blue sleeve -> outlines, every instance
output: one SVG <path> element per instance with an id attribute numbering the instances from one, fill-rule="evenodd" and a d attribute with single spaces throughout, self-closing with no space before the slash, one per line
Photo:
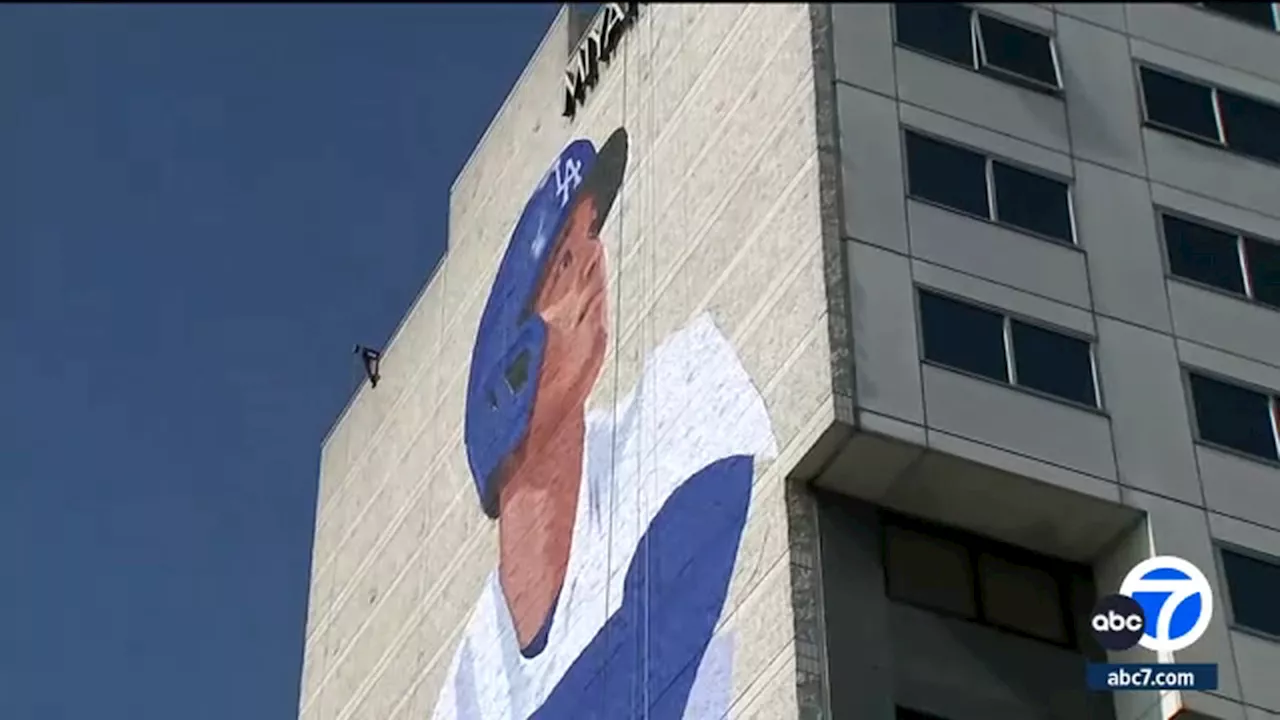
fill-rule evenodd
<path id="1" fill-rule="evenodd" d="M 708 465 L 679 487 L 669 498 L 647 528 L 625 577 L 623 603 L 571 666 L 533 718 L 540 720 L 623 720 L 646 717 L 652 720 L 681 720 L 694 679 L 721 614 L 730 583 L 747 514 L 754 471 L 751 456 L 732 456 Z"/>

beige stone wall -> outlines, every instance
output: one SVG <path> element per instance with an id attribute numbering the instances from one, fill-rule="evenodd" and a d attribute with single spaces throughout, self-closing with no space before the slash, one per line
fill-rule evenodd
<path id="1" fill-rule="evenodd" d="M 563 12 L 455 184 L 451 199 L 449 253 L 385 353 L 382 383 L 358 394 L 324 446 L 300 710 L 306 720 L 426 718 L 429 714 L 472 605 L 496 560 L 496 527 L 478 508 L 462 443 L 464 387 L 477 324 L 507 238 L 530 191 L 565 144 L 581 136 L 600 144 L 620 124 L 630 132 L 631 152 L 625 188 L 603 232 L 614 292 L 611 352 L 590 405 L 607 408 L 617 382 L 624 392 L 636 382 L 645 353 L 701 311 L 710 311 L 766 400 L 781 455 L 758 469 L 753 500 L 721 626 L 736 630 L 733 717 L 781 718 L 795 715 L 795 682 L 783 476 L 833 419 L 828 333 L 820 234 L 810 21 L 806 4 L 647 5 L 573 123 L 560 116 L 567 43 Z"/>

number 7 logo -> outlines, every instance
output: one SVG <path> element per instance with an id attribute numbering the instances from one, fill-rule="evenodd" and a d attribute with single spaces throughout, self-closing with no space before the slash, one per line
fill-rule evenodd
<path id="1" fill-rule="evenodd" d="M 1159 556 L 1140 562 L 1126 575 L 1119 592 L 1130 597 L 1141 605 L 1148 622 L 1145 631 L 1138 643 L 1148 650 L 1159 652 L 1175 652 L 1187 648 L 1198 640 L 1207 629 L 1212 619 L 1213 603 L 1212 589 L 1206 577 L 1194 564 L 1175 556 Z"/>

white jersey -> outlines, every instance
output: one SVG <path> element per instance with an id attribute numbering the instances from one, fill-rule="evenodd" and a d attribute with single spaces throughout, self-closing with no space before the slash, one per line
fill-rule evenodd
<path id="1" fill-rule="evenodd" d="M 776 443 L 765 404 L 731 345 L 705 313 L 667 339 L 647 358 L 639 385 L 616 405 L 616 411 L 592 411 L 586 418 L 584 465 L 566 577 L 555 608 L 544 651 L 532 658 L 522 657 L 496 572 L 491 573 L 474 608 L 439 695 L 433 718 L 437 720 L 524 720 L 541 706 L 563 675 L 621 605 L 624 579 L 645 530 L 671 494 L 699 470 L 723 458 L 745 455 L 766 461 L 776 455 Z M 720 632 L 705 653 L 686 706 L 685 719 L 720 718 L 728 709 L 732 671 L 732 638 Z M 463 666 L 472 680 L 460 699 L 455 679 Z"/>

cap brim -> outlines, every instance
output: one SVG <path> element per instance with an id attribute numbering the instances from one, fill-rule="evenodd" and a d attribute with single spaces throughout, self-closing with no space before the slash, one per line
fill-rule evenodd
<path id="1" fill-rule="evenodd" d="M 626 130 L 620 127 L 610 135 L 598 152 L 594 163 L 578 192 L 578 198 L 593 197 L 597 213 L 592 229 L 593 234 L 597 234 L 606 221 L 623 183 L 629 154 L 629 139 Z"/>

